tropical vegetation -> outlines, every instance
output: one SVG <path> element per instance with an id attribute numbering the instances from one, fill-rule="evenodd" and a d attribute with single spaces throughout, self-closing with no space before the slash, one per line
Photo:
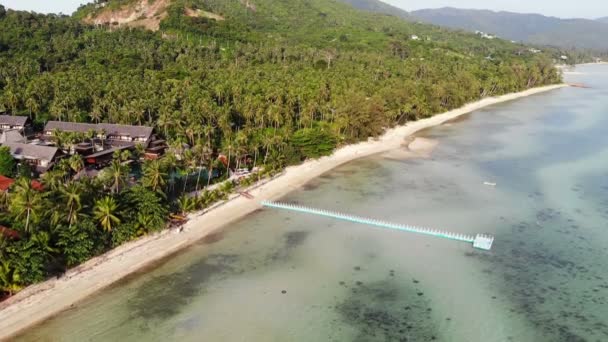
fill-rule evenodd
<path id="1" fill-rule="evenodd" d="M 143 0 L 121 0 L 84 5 L 74 16 L 46 15 L 0 9 L 0 112 L 30 116 L 38 130 L 49 120 L 116 123 L 154 126 L 156 133 L 167 140 L 171 149 L 162 159 L 142 162 L 141 151 L 115 156 L 114 161 L 95 177 L 81 177 L 84 165 L 79 156 L 67 157 L 41 177 L 42 189 L 33 187 L 28 172 L 16 172 L 0 151 L 0 173 L 9 173 L 18 179 L 0 203 L 0 224 L 18 232 L 21 238 L 0 237 L 0 290 L 10 294 L 32 283 L 60 273 L 125 242 L 164 229 L 172 219 L 226 198 L 234 184 L 212 185 L 227 178 L 226 164 L 232 169 L 260 167 L 268 175 L 305 159 L 328 155 L 338 146 L 381 135 L 387 128 L 440 113 L 482 98 L 562 81 L 547 54 L 533 54 L 508 41 L 481 39 L 474 34 L 458 33 L 381 14 L 364 13 L 335 0 L 187 0 L 172 0 L 157 32 L 115 24 L 89 25 L 81 20 L 106 10 L 130 6 Z M 58 146 L 65 148 L 87 136 L 56 132 Z M 243 180 L 246 186 L 263 175 Z M 208 14 L 204 16 L 188 16 L 191 11 Z M 218 155 L 225 155 L 225 163 L 218 162 Z"/>

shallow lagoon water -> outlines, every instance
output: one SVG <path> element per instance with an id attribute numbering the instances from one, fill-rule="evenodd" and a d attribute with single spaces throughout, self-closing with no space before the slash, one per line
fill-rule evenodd
<path id="1" fill-rule="evenodd" d="M 395 160 L 380 155 L 346 164 L 315 180 L 282 200 L 386 220 L 471 234 L 485 232 L 497 236 L 492 252 L 476 251 L 469 244 L 386 230 L 301 214 L 272 210 L 261 210 L 162 263 L 132 276 L 19 336 L 21 341 L 201 341 L 579 341 L 608 341 L 608 225 L 608 66 L 579 66 L 580 74 L 567 76 L 573 81 L 589 83 L 593 89 L 566 88 L 487 108 L 419 135 L 440 141 L 431 158 Z M 484 186 L 484 182 L 498 183 L 496 187 Z"/>

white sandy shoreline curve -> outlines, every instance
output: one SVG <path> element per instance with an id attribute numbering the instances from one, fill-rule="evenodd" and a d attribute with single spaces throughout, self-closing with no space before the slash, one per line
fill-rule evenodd
<path id="1" fill-rule="evenodd" d="M 405 138 L 421 130 L 440 124 L 484 107 L 564 87 L 567 84 L 557 84 L 481 100 L 451 111 L 391 129 L 377 139 L 342 147 L 330 156 L 306 162 L 300 165 L 289 167 L 277 177 L 262 182 L 248 192 L 256 198 L 252 200 L 234 194 L 230 200 L 205 212 L 192 214 L 182 233 L 168 230 L 128 243 L 91 260 L 69 271 L 60 278 L 54 278 L 27 288 L 0 304 L 0 340 L 6 339 L 70 307 L 89 296 L 119 280 L 133 273 L 189 246 L 222 227 L 243 217 L 261 208 L 260 201 L 277 199 L 300 187 L 309 181 L 334 168 L 349 161 L 398 148 L 403 144 Z"/>

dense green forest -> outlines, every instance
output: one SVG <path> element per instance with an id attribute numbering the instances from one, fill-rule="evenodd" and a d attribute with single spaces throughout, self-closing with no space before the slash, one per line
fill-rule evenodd
<path id="1" fill-rule="evenodd" d="M 429 25 L 411 23 L 386 15 L 361 12 L 335 0 L 206 0 L 172 1 L 157 32 L 115 25 L 88 25 L 82 20 L 105 10 L 131 5 L 138 0 L 121 0 L 99 8 L 94 4 L 83 6 L 73 17 L 12 11 L 0 7 L 0 112 L 31 117 L 39 129 L 48 120 L 151 125 L 175 150 L 190 146 L 179 158 L 170 152 L 161 160 L 139 163 L 139 155 L 121 154 L 98 178 L 73 178 L 84 166 L 80 156 L 66 158 L 42 177 L 43 191 L 33 186 L 26 172 L 15 171 L 4 151 L 0 151 L 0 162 L 10 177 L 19 177 L 9 193 L 2 193 L 0 224 L 19 232 L 21 239 L 0 238 L 0 290 L 10 293 L 63 271 L 122 243 L 164 228 L 171 213 L 181 214 L 208 206 L 231 192 L 231 182 L 191 198 L 182 194 L 203 188 L 211 182 L 206 171 L 222 169 L 217 154 L 226 154 L 233 169 L 248 155 L 247 166 L 263 165 L 264 174 L 274 173 L 286 166 L 331 153 L 337 146 L 379 135 L 388 127 L 440 113 L 477 99 L 559 82 L 561 78 L 548 55 L 529 53 L 527 47 L 501 40 L 486 40 L 472 34 L 452 32 Z M 186 9 L 205 11 L 223 19 L 185 15 Z M 131 179 L 134 168 L 141 168 L 141 178 Z"/>

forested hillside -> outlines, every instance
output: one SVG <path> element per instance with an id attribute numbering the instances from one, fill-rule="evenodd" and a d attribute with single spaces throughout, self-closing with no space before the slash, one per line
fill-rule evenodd
<path id="1" fill-rule="evenodd" d="M 356 8 L 361 10 L 380 13 L 387 14 L 400 17 L 409 19 L 410 17 L 408 12 L 379 0 L 339 0 L 345 3 L 347 3 Z"/>
<path id="2" fill-rule="evenodd" d="M 381 134 L 387 127 L 439 113 L 478 99 L 558 82 L 561 77 L 551 63 L 552 55 L 530 53 L 527 47 L 501 40 L 487 40 L 473 34 L 452 32 L 432 26 L 405 22 L 397 17 L 363 12 L 335 0 L 120 0 L 83 6 L 73 17 L 16 12 L 0 7 L 0 112 L 31 117 L 38 129 L 48 120 L 152 125 L 173 149 L 162 159 L 140 164 L 141 157 L 119 154 L 99 178 L 74 178 L 84 167 L 78 154 L 64 160 L 41 179 L 43 190 L 33 188 L 26 172 L 10 175 L 19 178 L 9 194 L 3 193 L 0 203 L 0 225 L 12 228 L 22 237 L 17 241 L 0 237 L 0 290 L 9 293 L 69 268 L 124 242 L 163 228 L 170 213 L 182 214 L 205 207 L 226 195 L 232 185 L 191 197 L 184 194 L 210 184 L 210 178 L 200 179 L 203 171 L 224 167 L 216 162 L 223 153 L 230 168 L 237 169 L 246 158 L 271 173 L 291 164 L 331 153 L 336 146 Z M 57 134 L 56 144 L 76 143 L 83 137 Z M 131 27 L 129 23 L 138 20 L 160 20 L 148 29 Z M 0 160 L 10 159 L 8 152 L 0 149 Z M 154 12 L 145 6 L 164 4 Z"/>
<path id="3" fill-rule="evenodd" d="M 497 35 L 506 39 L 544 45 L 561 47 L 567 49 L 590 49 L 602 52 L 608 52 L 608 42 L 605 38 L 608 34 L 608 24 L 598 21 L 583 19 L 564 19 L 543 16 L 538 14 L 526 14 L 507 12 L 497 12 L 485 10 L 475 10 L 451 8 L 442 8 L 440 9 L 428 9 L 411 12 L 412 16 L 429 23 L 446 27 L 474 31 L 478 30 Z"/>
<path id="4" fill-rule="evenodd" d="M 529 54 L 522 46 L 502 41 L 488 41 L 473 35 L 455 33 L 429 26 L 407 23 L 396 18 L 362 13 L 336 1 L 326 0 L 300 1 L 258 0 L 251 9 L 238 0 L 207 0 L 203 1 L 174 1 L 158 33 L 142 30 L 112 30 L 91 27 L 71 18 L 8 11 L 0 21 L 0 61 L 2 68 L 0 79 L 0 99 L 4 110 L 11 113 L 32 115 L 39 123 L 50 119 L 80 121 L 106 121 L 124 123 L 156 123 L 169 139 L 195 140 L 186 136 L 185 128 L 210 124 L 218 129 L 218 139 L 223 138 L 229 126 L 250 129 L 268 127 L 270 115 L 282 129 L 295 129 L 320 120 L 331 123 L 336 132 L 349 132 L 353 115 L 369 116 L 366 112 L 346 114 L 353 100 L 375 98 L 384 115 L 374 118 L 368 127 L 373 131 L 345 137 L 349 139 L 362 138 L 402 116 L 421 117 L 455 107 L 482 96 L 494 95 L 558 81 L 558 77 L 547 56 Z M 226 20 L 184 16 L 184 6 L 222 15 Z M 411 35 L 422 37 L 421 41 L 410 40 Z"/>

